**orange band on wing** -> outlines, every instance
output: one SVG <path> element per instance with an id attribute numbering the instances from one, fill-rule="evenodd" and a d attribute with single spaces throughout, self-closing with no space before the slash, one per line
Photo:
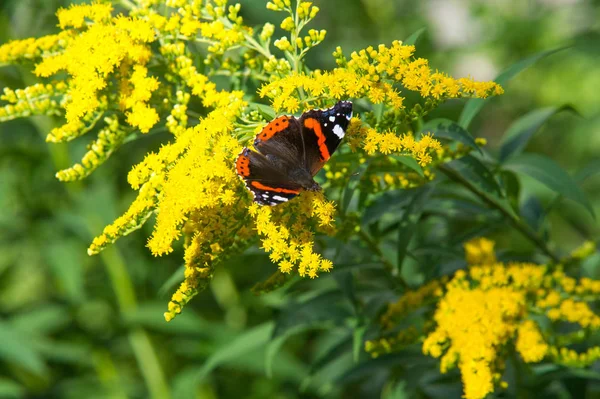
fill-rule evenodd
<path id="1" fill-rule="evenodd" d="M 266 141 L 276 134 L 286 129 L 289 125 L 289 117 L 285 116 L 282 116 L 277 118 L 272 121 L 266 126 L 263 129 L 255 138 L 261 141 Z"/>
<path id="2" fill-rule="evenodd" d="M 241 154 L 240 154 L 237 159 L 236 164 L 236 170 L 238 174 L 244 177 L 248 177 L 250 174 L 249 164 L 250 160 L 249 158 Z"/>
<path id="3" fill-rule="evenodd" d="M 264 185 L 256 181 L 254 181 L 250 183 L 251 185 L 258 189 L 276 192 L 294 194 L 298 194 L 301 192 L 298 190 L 293 190 L 281 188 L 275 188 L 267 186 Z"/>
<path id="4" fill-rule="evenodd" d="M 312 118 L 307 118 L 304 122 L 304 126 L 308 128 L 313 129 L 318 139 L 318 146 L 323 160 L 326 161 L 330 158 L 330 155 L 327 147 L 325 143 L 326 142 L 326 138 L 322 131 L 320 123 L 316 119 Z"/>

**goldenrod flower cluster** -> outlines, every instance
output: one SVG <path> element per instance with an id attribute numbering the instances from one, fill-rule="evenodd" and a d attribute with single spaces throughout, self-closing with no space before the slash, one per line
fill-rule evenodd
<path id="1" fill-rule="evenodd" d="M 382 162 L 395 162 L 391 155 L 409 156 L 424 167 L 447 159 L 448 150 L 429 133 L 421 136 L 402 125 L 425 115 L 444 99 L 460 97 L 485 97 L 503 92 L 496 83 L 452 78 L 429 67 L 427 60 L 414 57 L 415 48 L 398 42 L 358 51 L 346 59 L 339 48 L 334 54 L 339 67 L 330 71 L 311 71 L 304 63 L 305 54 L 325 39 L 325 30 L 305 29 L 320 10 L 310 2 L 277 0 L 266 3 L 268 9 L 284 14 L 279 26 L 286 34 L 271 43 L 276 27 L 268 23 L 256 32 L 244 24 L 240 4 L 228 4 L 227 0 L 135 0 L 112 5 L 109 1 L 75 5 L 57 12 L 60 33 L 42 38 L 14 41 L 0 46 L 0 63 L 29 63 L 41 82 L 22 89 L 5 89 L 0 110 L 0 121 L 37 114 L 61 116 L 64 123 L 47 134 L 47 142 L 67 142 L 90 132 L 98 134 L 79 163 L 56 174 L 61 181 L 84 179 L 121 146 L 144 133 L 167 130 L 173 139 L 132 168 L 127 180 L 138 195 L 128 209 L 93 240 L 87 252 L 95 255 L 118 239 L 141 227 L 154 214 L 157 220 L 147 246 L 154 256 L 172 253 L 175 240 L 184 239 L 185 279 L 172 297 L 165 316 L 168 321 L 181 312 L 184 305 L 210 281 L 215 267 L 236 251 L 241 251 L 257 241 L 278 267 L 277 273 L 313 278 L 332 269 L 333 263 L 314 251 L 315 233 L 339 234 L 334 217 L 338 205 L 321 194 L 301 193 L 297 199 L 276 208 L 257 207 L 235 172 L 234 159 L 275 114 L 282 112 L 295 113 L 311 108 L 332 106 L 338 99 L 363 99 L 365 105 L 384 104 L 383 120 L 377 120 L 370 110 L 353 119 L 346 140 L 362 163 L 376 154 Z M 367 183 L 383 178 L 382 189 L 420 185 L 434 178 L 430 169 L 417 178 L 400 172 L 379 177 L 373 167 L 363 178 Z M 341 187 L 354 169 L 353 161 L 336 165 L 335 157 L 326 165 L 326 175 L 333 183 L 322 187 Z M 217 88 L 213 76 L 230 77 L 231 87 L 245 88 L 238 83 L 252 79 L 259 92 Z M 425 102 L 408 108 L 401 93 L 406 90 L 418 92 Z M 205 46 L 205 56 L 199 61 L 195 46 Z M 346 230 L 356 231 L 358 222 Z M 271 104 L 255 104 L 263 99 Z"/>
<path id="2" fill-rule="evenodd" d="M 595 313 L 586 300 L 596 300 L 600 294 L 600 282 L 586 278 L 578 280 L 567 276 L 559 267 L 553 272 L 549 266 L 526 263 L 499 263 L 494 253 L 494 241 L 482 238 L 465 243 L 466 259 L 470 265 L 468 270 L 458 270 L 449 281 L 435 280 L 414 291 L 408 291 L 395 303 L 390 304 L 380 320 L 385 330 L 392 330 L 399 321 L 409 313 L 432 302 L 436 302 L 433 318 L 435 326 L 424 332 L 422 347 L 423 353 L 440 359 L 440 371 L 444 373 L 457 366 L 461 373 L 465 399 L 480 399 L 491 393 L 499 386 L 506 385 L 501 380 L 506 354 L 511 350 L 516 351 L 525 363 L 536 363 L 547 359 L 557 363 L 575 367 L 583 367 L 600 358 L 600 348 L 592 347 L 580 354 L 567 346 L 582 340 L 588 332 L 598 330 L 600 326 L 600 316 Z M 374 356 L 402 348 L 397 341 L 403 336 L 402 331 L 389 337 L 367 342 L 366 347 Z M 553 323 L 553 330 L 543 330 L 533 316 L 542 314 Z M 562 322 L 579 328 L 575 333 L 561 335 L 555 330 Z"/>

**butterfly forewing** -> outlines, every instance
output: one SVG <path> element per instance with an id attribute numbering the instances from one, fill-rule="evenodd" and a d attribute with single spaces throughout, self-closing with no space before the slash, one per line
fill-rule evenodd
<path id="1" fill-rule="evenodd" d="M 337 103 L 334 107 L 324 110 L 314 110 L 304 113 L 300 119 L 304 141 L 307 151 L 306 161 L 305 165 L 313 176 L 321 169 L 338 147 L 345 135 L 345 133 L 352 115 L 352 103 L 347 101 L 342 101 Z"/>

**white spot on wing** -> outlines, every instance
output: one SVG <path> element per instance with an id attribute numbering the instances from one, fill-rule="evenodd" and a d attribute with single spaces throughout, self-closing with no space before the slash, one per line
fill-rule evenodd
<path id="1" fill-rule="evenodd" d="M 335 116 L 330 116 L 329 119 L 329 121 L 334 122 L 335 120 Z"/>
<path id="2" fill-rule="evenodd" d="M 349 120 L 352 118 L 353 112 L 351 111 L 349 115 L 348 115 L 345 117 Z"/>
<path id="3" fill-rule="evenodd" d="M 333 129 L 333 133 L 340 139 L 342 139 L 345 135 L 345 133 L 341 126 L 336 124 Z"/>
<path id="4" fill-rule="evenodd" d="M 287 202 L 288 200 L 288 198 L 276 195 L 275 195 L 271 198 L 277 201 Z"/>

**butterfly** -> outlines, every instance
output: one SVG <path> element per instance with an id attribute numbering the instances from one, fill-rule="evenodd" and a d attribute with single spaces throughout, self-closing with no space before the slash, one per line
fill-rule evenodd
<path id="1" fill-rule="evenodd" d="M 302 114 L 300 118 L 285 115 L 277 117 L 264 127 L 254 140 L 254 150 L 244 147 L 236 160 L 236 172 L 244 181 L 246 186 L 252 193 L 256 204 L 273 206 L 286 202 L 297 196 L 302 190 L 311 191 L 320 191 L 321 187 L 313 178 L 329 159 L 344 137 L 352 115 L 352 103 L 348 101 L 340 101 L 331 108 L 311 110 Z"/>

